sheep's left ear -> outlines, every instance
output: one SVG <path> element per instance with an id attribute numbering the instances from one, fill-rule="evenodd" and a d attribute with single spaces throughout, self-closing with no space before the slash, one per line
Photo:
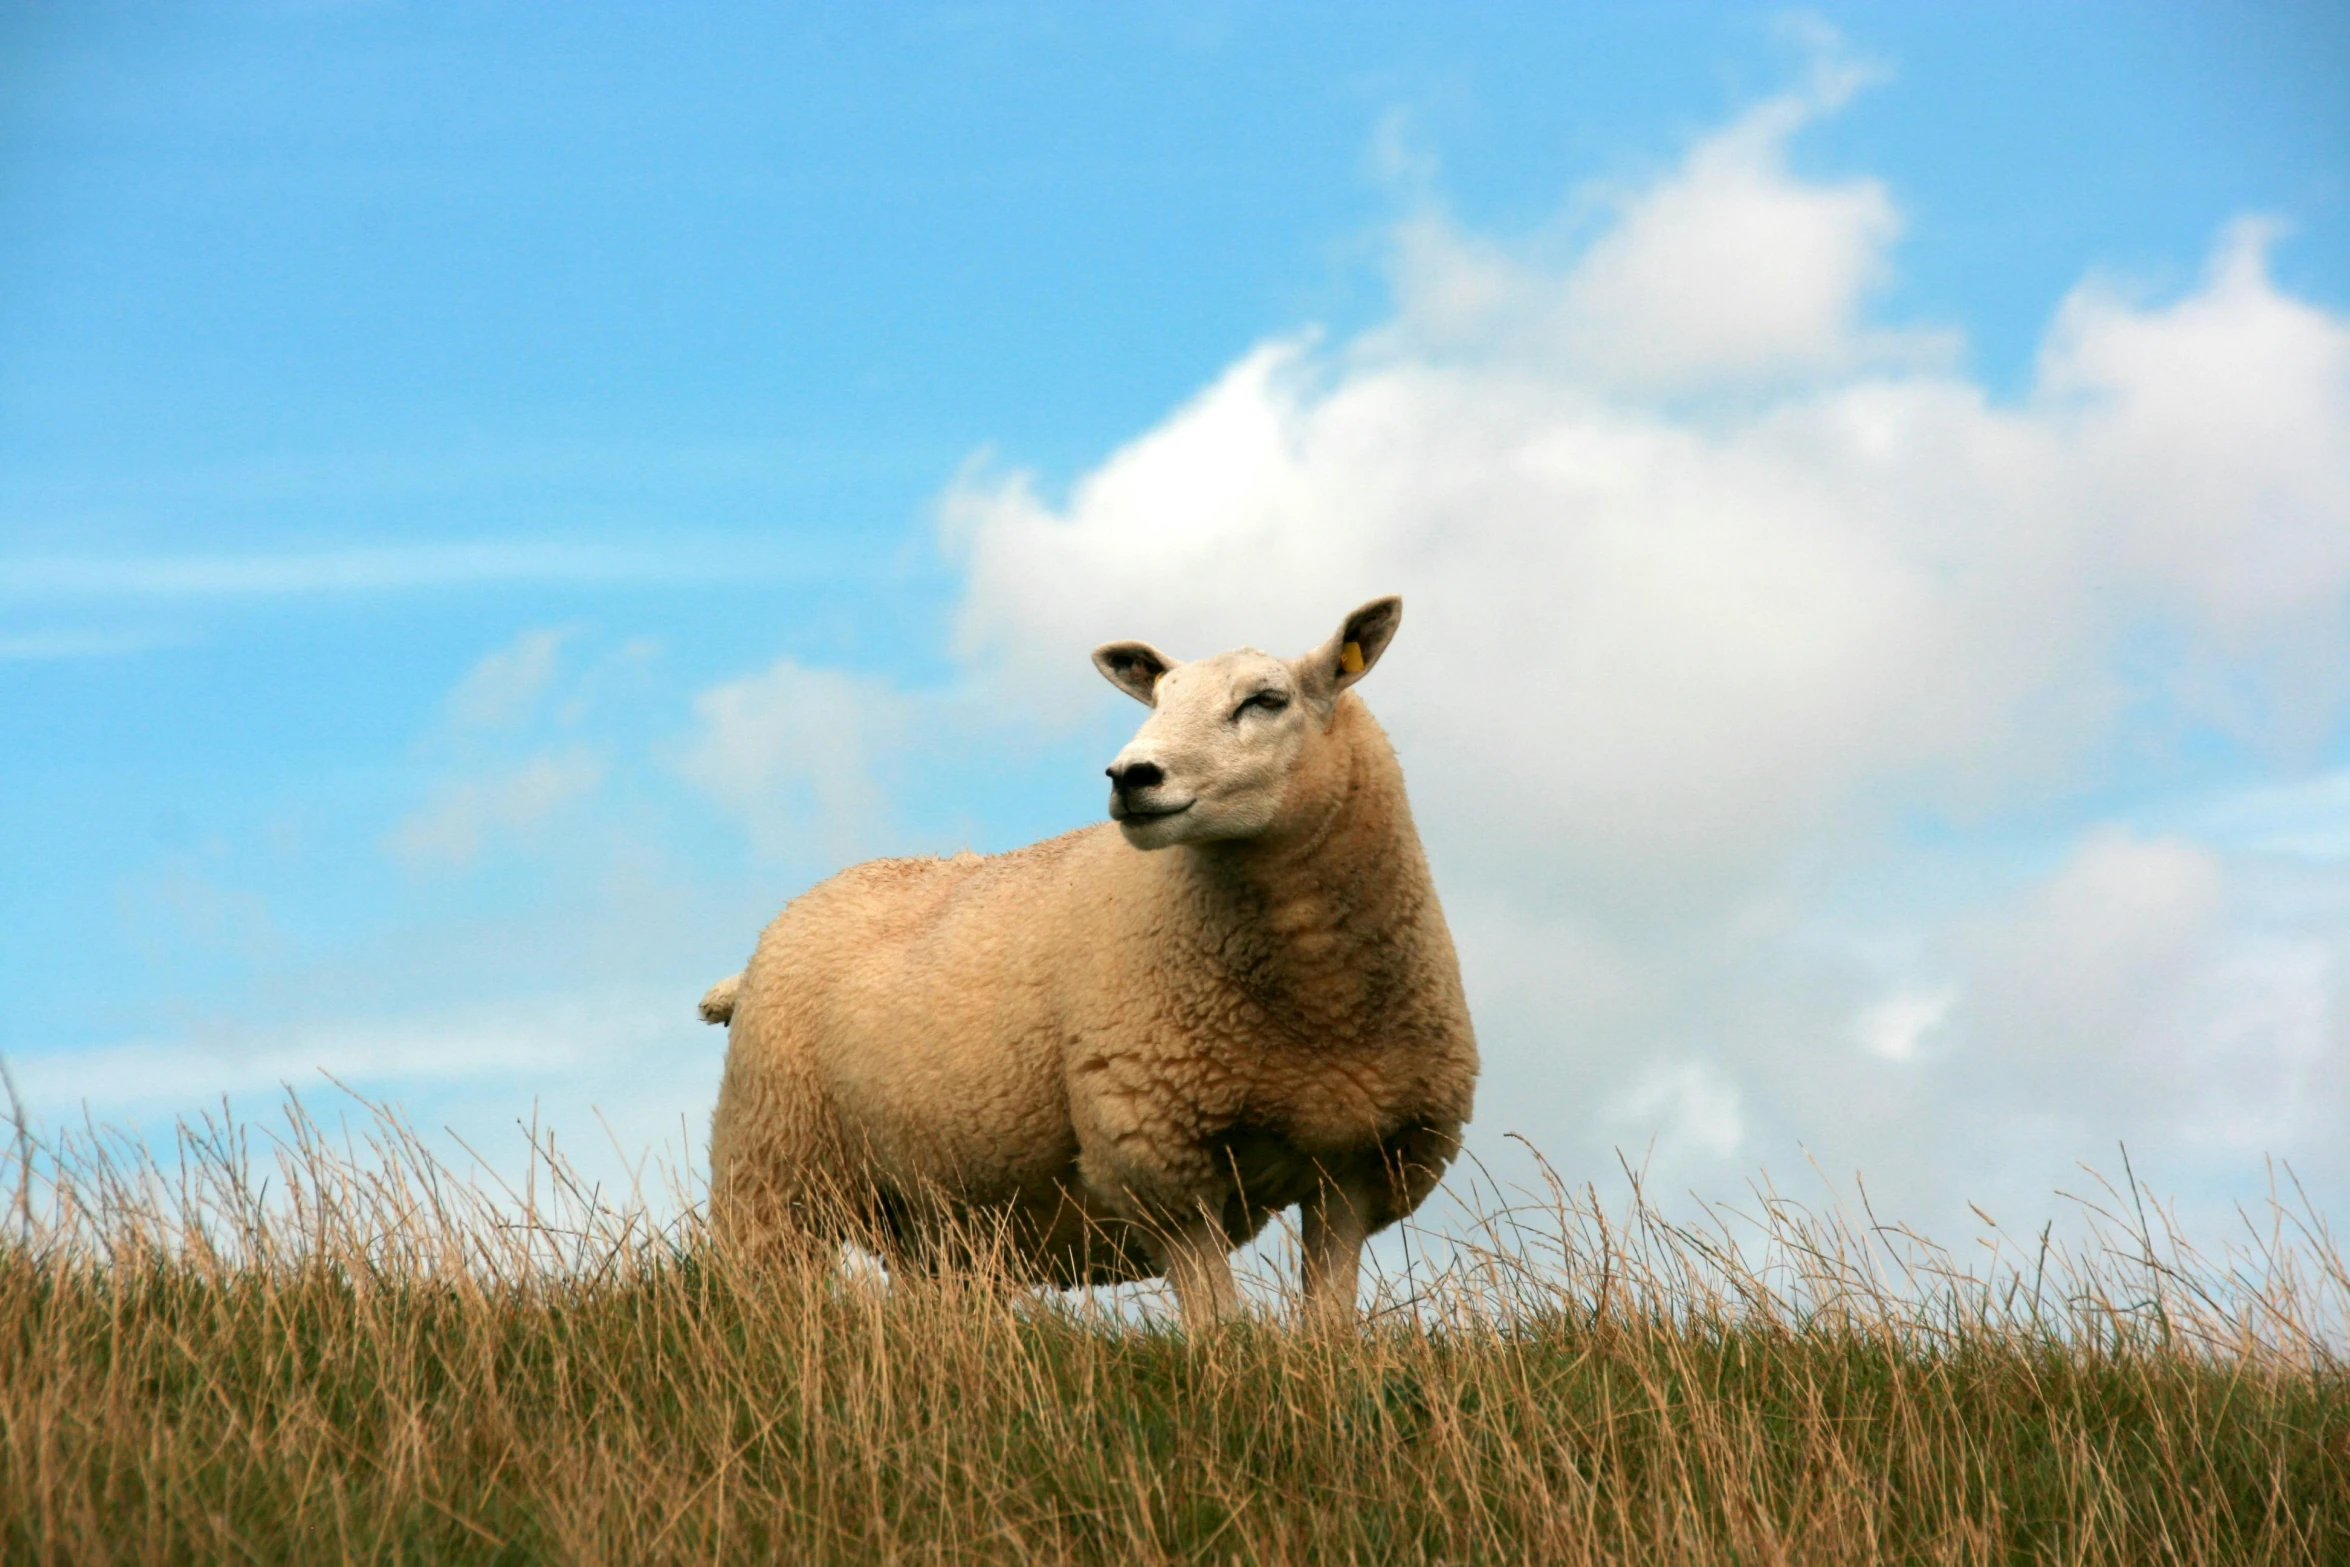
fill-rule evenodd
<path id="1" fill-rule="evenodd" d="M 1378 660 L 1401 624 L 1402 600 L 1392 595 L 1372 600 L 1350 613 L 1332 638 L 1302 660 L 1299 674 L 1308 694 L 1324 704 L 1335 700 L 1336 695 L 1363 677 Z"/>
<path id="2" fill-rule="evenodd" d="M 1136 700 L 1155 707 L 1156 682 L 1173 667 L 1173 661 L 1147 643 L 1128 641 L 1106 644 L 1093 651 L 1093 662 L 1105 677 Z"/>

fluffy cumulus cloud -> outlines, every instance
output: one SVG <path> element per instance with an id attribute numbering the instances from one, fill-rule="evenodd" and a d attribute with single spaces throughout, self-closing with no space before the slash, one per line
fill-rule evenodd
<path id="1" fill-rule="evenodd" d="M 1767 101 L 1694 149 L 1674 175 L 1640 191 L 1596 193 L 1613 223 L 1562 264 L 1465 234 L 1431 207 L 1400 226 L 1397 245 L 1398 315 L 1376 340 L 1425 354 L 1454 351 L 1520 361 L 1546 376 L 1566 367 L 1618 390 L 1718 392 L 1865 364 L 1946 358 L 1955 344 L 1937 331 L 1892 332 L 1866 324 L 1860 307 L 1890 275 L 1885 249 L 1900 232 L 1900 219 L 1886 187 L 1872 179 L 1807 184 L 1790 178 L 1785 159 L 1787 139 L 1808 120 L 1839 107 L 1871 73 L 1839 57 L 1830 45 L 1802 90 Z"/>
<path id="2" fill-rule="evenodd" d="M 945 534 L 968 574 L 960 647 L 1000 701 L 1061 710 L 1088 700 L 1079 648 L 1133 634 L 1190 654 L 1245 642 L 1302 650 L 1354 601 L 1401 589 L 1407 630 L 1368 693 L 1398 739 L 1455 917 L 1490 1053 L 1489 1130 L 1524 1129 L 1583 1164 L 1619 1143 L 1710 1187 L 1802 1148 L 1947 1213 L 1973 1195 L 2041 1201 L 2077 1157 L 2109 1157 L 2117 1137 L 2217 1193 L 2275 1151 L 2340 1184 L 2350 1173 L 2323 1128 L 2346 1116 L 2340 861 L 2293 848 L 2342 842 L 2338 783 L 2280 782 L 2341 720 L 2350 661 L 2350 322 L 2279 288 L 2265 267 L 2272 231 L 2247 221 L 2217 236 L 2205 276 L 2181 297 L 2151 300 L 2092 277 L 2054 308 L 2032 387 L 2002 401 L 1965 376 L 1950 335 L 1876 319 L 1902 223 L 1894 194 L 1872 180 L 1813 181 L 1790 171 L 1787 142 L 1855 85 L 1829 66 L 1810 85 L 1736 119 L 1648 188 L 1609 196 L 1604 225 L 1570 249 L 1469 235 L 1430 203 L 1401 225 L 1393 320 L 1336 346 L 1305 336 L 1265 343 L 1050 503 L 1023 474 L 974 470 L 945 499 Z M 2125 778 L 2142 785 L 2191 736 L 2252 756 L 2253 800 L 2197 806 L 2208 823 L 2268 812 L 2283 838 L 2099 822 L 2076 803 Z"/>

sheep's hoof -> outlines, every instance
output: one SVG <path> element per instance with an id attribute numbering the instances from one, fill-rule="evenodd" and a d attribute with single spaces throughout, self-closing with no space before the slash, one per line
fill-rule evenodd
<path id="1" fill-rule="evenodd" d="M 699 1002 L 699 1014 L 707 1024 L 725 1024 L 731 1022 L 742 977 L 739 973 L 720 981 L 709 989 Z"/>

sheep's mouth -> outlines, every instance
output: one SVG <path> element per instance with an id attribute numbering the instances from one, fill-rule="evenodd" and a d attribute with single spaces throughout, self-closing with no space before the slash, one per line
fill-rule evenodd
<path id="1" fill-rule="evenodd" d="M 1113 819 L 1123 822 L 1145 822 L 1173 817 L 1189 810 L 1195 802 L 1188 800 L 1174 806 L 1157 809 L 1139 806 L 1114 797 L 1111 803 L 1110 813 Z"/>

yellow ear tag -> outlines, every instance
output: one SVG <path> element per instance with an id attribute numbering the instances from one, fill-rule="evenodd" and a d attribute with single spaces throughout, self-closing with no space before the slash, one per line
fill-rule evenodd
<path id="1" fill-rule="evenodd" d="M 1360 675 L 1366 666 L 1360 644 L 1354 641 L 1348 641 L 1342 647 L 1340 657 L 1340 665 L 1343 671 L 1350 675 Z"/>

